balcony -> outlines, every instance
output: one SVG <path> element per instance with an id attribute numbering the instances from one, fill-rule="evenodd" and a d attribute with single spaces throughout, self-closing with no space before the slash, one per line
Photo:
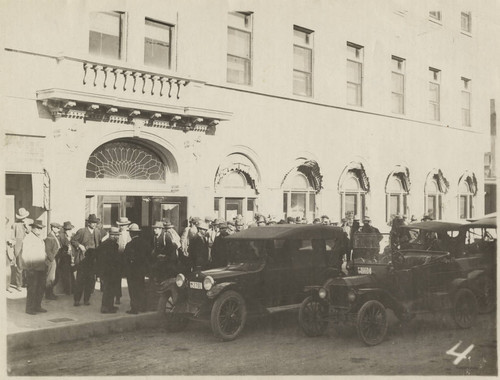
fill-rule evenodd
<path id="1" fill-rule="evenodd" d="M 203 106 L 203 92 L 205 82 L 187 77 L 170 75 L 165 73 L 150 71 L 100 62 L 96 62 L 64 56 L 65 57 L 54 57 L 57 63 L 55 73 L 54 87 L 36 91 L 37 100 L 41 106 L 47 110 L 51 118 L 55 121 L 62 118 L 80 119 L 84 122 L 93 121 L 121 124 L 133 124 L 140 123 L 146 127 L 202 132 L 208 134 L 215 134 L 216 125 L 231 118 L 232 113 Z"/>

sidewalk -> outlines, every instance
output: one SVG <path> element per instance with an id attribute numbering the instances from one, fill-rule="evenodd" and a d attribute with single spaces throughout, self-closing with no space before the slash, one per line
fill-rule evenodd
<path id="1" fill-rule="evenodd" d="M 73 296 L 57 294 L 58 300 L 49 300 L 43 299 L 42 306 L 48 312 L 31 315 L 25 313 L 26 295 L 25 287 L 20 292 L 11 288 L 12 293 L 6 292 L 7 304 L 7 348 L 10 349 L 42 345 L 106 334 L 113 332 L 122 332 L 144 327 L 154 326 L 158 324 L 158 318 L 155 311 L 151 311 L 134 315 L 127 314 L 126 311 L 130 309 L 130 301 L 125 279 L 122 283 L 122 292 L 121 303 L 116 314 L 101 314 L 100 310 L 102 293 L 99 289 L 99 283 L 96 283 L 96 288 L 91 297 L 89 306 L 81 305 L 77 307 L 73 306 Z"/>

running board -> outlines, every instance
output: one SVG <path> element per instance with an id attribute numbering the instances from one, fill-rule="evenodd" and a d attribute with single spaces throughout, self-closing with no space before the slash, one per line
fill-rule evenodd
<path id="1" fill-rule="evenodd" d="M 281 312 L 283 311 L 296 309 L 300 308 L 300 304 L 291 304 L 293 305 L 288 305 L 272 307 L 266 308 L 267 311 L 272 314 L 277 312 Z"/>

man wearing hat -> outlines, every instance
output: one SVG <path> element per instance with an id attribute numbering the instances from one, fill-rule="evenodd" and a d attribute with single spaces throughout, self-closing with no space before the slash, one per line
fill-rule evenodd
<path id="1" fill-rule="evenodd" d="M 368 215 L 363 218 L 363 226 L 360 228 L 358 233 L 365 234 L 369 235 L 364 241 L 362 250 L 359 257 L 370 259 L 376 258 L 380 250 L 380 242 L 383 238 L 383 237 L 379 230 L 371 224 L 371 219 Z"/>
<path id="2" fill-rule="evenodd" d="M 242 216 L 241 215 L 237 215 L 237 216 L 234 220 L 235 228 L 235 232 L 239 232 L 243 230 L 244 228 L 244 224 L 245 224 Z"/>
<path id="3" fill-rule="evenodd" d="M 50 225 L 50 231 L 47 236 L 45 240 L 46 263 L 47 267 L 47 273 L 45 294 L 45 298 L 51 300 L 57 299 L 53 291 L 54 283 L 55 285 L 57 263 L 56 262 L 56 256 L 58 253 L 61 246 L 59 238 L 59 232 L 62 226 L 59 223 L 53 222 Z"/>
<path id="4" fill-rule="evenodd" d="M 131 237 L 131 241 L 126 246 L 123 254 L 124 258 L 124 274 L 127 278 L 128 290 L 130 298 L 130 309 L 126 313 L 133 314 L 137 314 L 142 311 L 146 310 L 145 276 L 148 274 L 147 248 L 146 244 L 140 237 L 141 230 L 137 224 L 134 223 L 129 226 L 129 232 Z"/>
<path id="5" fill-rule="evenodd" d="M 177 276 L 176 270 L 177 258 L 175 254 L 175 249 L 171 243 L 170 239 L 167 239 L 164 229 L 166 225 L 162 222 L 158 221 L 153 226 L 154 237 L 153 240 L 153 248 L 150 261 L 151 263 L 151 272 L 155 282 L 160 283 L 168 278 Z"/>
<path id="6" fill-rule="evenodd" d="M 121 272 L 122 261 L 120 255 L 118 241 L 120 235 L 120 231 L 118 227 L 111 227 L 109 234 L 109 238 L 106 240 L 95 249 L 96 255 L 97 269 L 96 271 L 100 279 L 102 279 L 102 293 L 101 313 L 116 313 L 118 308 L 114 306 L 113 302 L 115 298 L 121 291 Z"/>
<path id="7" fill-rule="evenodd" d="M 29 212 L 24 208 L 20 208 L 16 214 L 16 222 L 12 225 L 13 233 L 13 239 L 15 240 L 14 249 L 14 264 L 16 265 L 11 266 L 11 283 L 12 287 L 21 292 L 21 287 L 23 284 L 23 272 L 20 265 L 20 255 L 22 248 L 23 240 L 28 233 L 25 221 L 28 216 L 29 216 Z"/>
<path id="8" fill-rule="evenodd" d="M 44 312 L 48 311 L 41 307 L 42 298 L 45 290 L 46 276 L 46 260 L 45 245 L 41 235 L 42 229 L 46 226 L 39 220 L 31 222 L 31 231 L 25 237 L 23 243 L 23 248 L 21 252 L 21 267 L 25 270 L 26 274 L 27 291 L 26 306 L 25 313 L 33 315 L 39 312 Z"/>
<path id="9" fill-rule="evenodd" d="M 198 229 L 197 231 L 197 226 L 201 219 L 197 217 L 190 217 L 188 222 L 188 226 L 184 228 L 184 229 L 181 235 L 181 250 L 183 253 L 184 257 L 188 257 L 188 250 L 189 244 L 192 238 L 197 235 Z"/>
<path id="10" fill-rule="evenodd" d="M 70 221 L 64 222 L 60 231 L 59 232 L 59 238 L 60 248 L 56 258 L 56 279 L 54 285 L 59 284 L 64 294 L 68 295 L 72 294 L 75 280 L 73 275 L 74 259 L 73 253 L 74 251 L 70 242 L 72 237 L 72 231 L 74 227 Z"/>
<path id="11" fill-rule="evenodd" d="M 421 220 L 422 222 L 431 221 L 434 219 L 428 214 L 424 214 L 422 219 Z"/>
<path id="12" fill-rule="evenodd" d="M 207 222 L 200 221 L 197 227 L 198 231 L 197 235 L 191 240 L 188 250 L 191 264 L 192 268 L 200 269 L 202 270 L 207 268 L 209 262 L 208 258 L 209 250 L 208 241 L 206 235 L 208 228 Z"/>
<path id="13" fill-rule="evenodd" d="M 226 222 L 222 222 L 219 226 L 219 234 L 215 237 L 211 252 L 212 256 L 211 259 L 210 268 L 219 268 L 227 266 L 227 246 L 225 241 L 225 237 L 230 235 L 230 232 L 228 230 L 228 225 Z"/>
<path id="14" fill-rule="evenodd" d="M 131 241 L 131 237 L 128 230 L 131 222 L 127 217 L 120 217 L 116 223 L 119 229 L 120 233 L 118 240 L 119 253 L 122 254 L 124 251 L 127 244 Z M 119 291 L 116 297 L 115 303 L 120 305 L 120 299 L 122 295 L 121 290 L 121 285 Z M 119 275 L 122 276 L 121 272 Z"/>
<path id="15" fill-rule="evenodd" d="M 79 306 L 82 295 L 85 305 L 89 305 L 90 296 L 94 290 L 95 284 L 94 265 L 95 267 L 95 249 L 100 245 L 102 240 L 101 231 L 96 227 L 100 220 L 95 214 L 90 214 L 86 222 L 87 226 L 78 230 L 71 240 L 72 247 L 75 251 L 75 261 L 76 277 L 74 293 L 74 306 Z"/>
<path id="16" fill-rule="evenodd" d="M 181 247 L 181 241 L 180 237 L 176 231 L 174 226 L 168 219 L 164 223 L 164 233 L 165 249 L 165 253 L 167 257 L 167 278 L 175 277 L 179 272 L 184 270 L 184 268 L 181 269 L 180 266 L 178 251 Z"/>

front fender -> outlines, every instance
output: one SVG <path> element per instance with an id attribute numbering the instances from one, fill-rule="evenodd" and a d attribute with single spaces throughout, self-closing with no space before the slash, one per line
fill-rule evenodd
<path id="1" fill-rule="evenodd" d="M 450 293 L 453 293 L 460 288 L 469 286 L 469 279 L 463 278 L 455 278 L 450 284 Z"/>
<path id="2" fill-rule="evenodd" d="M 235 285 L 237 283 L 233 282 L 223 282 L 225 283 L 216 284 L 213 288 L 208 291 L 207 292 L 207 296 L 209 299 L 213 299 L 217 297 L 223 290 L 229 289 Z"/>
<path id="3" fill-rule="evenodd" d="M 479 269 L 480 270 L 475 270 L 469 273 L 468 272 L 467 278 L 469 281 L 473 281 L 477 280 L 480 276 L 486 275 L 486 271 Z"/>

